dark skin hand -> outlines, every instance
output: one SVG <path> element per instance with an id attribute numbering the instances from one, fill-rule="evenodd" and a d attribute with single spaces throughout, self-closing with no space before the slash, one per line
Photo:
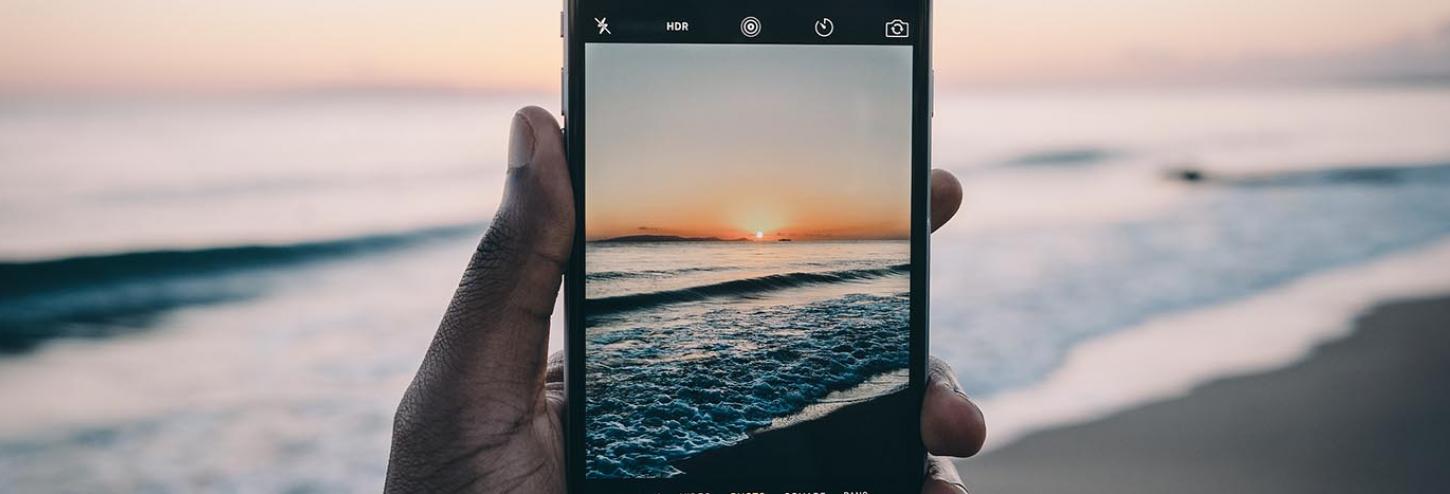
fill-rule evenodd
<path id="1" fill-rule="evenodd" d="M 458 492 L 548 494 L 565 492 L 565 416 L 569 404 L 563 382 L 562 355 L 547 356 L 549 325 L 571 250 L 575 211 L 560 127 L 549 112 L 532 106 L 515 114 L 510 140 L 506 192 L 494 220 L 470 262 L 420 368 L 397 410 L 386 484 L 387 492 Z M 960 388 L 949 366 L 933 357 L 922 409 L 921 434 L 930 456 L 924 493 L 957 494 L 967 492 L 949 458 L 976 454 L 986 437 L 983 415 Z M 931 172 L 933 231 L 947 222 L 958 209 L 963 194 L 957 179 L 943 170 Z"/>

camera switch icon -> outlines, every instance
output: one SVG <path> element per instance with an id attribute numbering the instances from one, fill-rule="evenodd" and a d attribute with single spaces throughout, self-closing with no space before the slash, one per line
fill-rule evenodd
<path id="1" fill-rule="evenodd" d="M 908 38 L 910 35 L 910 24 L 907 22 L 900 19 L 895 19 L 885 23 L 885 36 L 888 38 Z"/>

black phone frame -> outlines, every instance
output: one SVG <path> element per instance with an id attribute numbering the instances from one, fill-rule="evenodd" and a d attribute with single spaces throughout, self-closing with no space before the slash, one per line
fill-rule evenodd
<path id="1" fill-rule="evenodd" d="M 565 418 L 567 434 L 565 453 L 568 491 L 572 493 L 605 493 L 698 494 L 820 492 L 835 494 L 849 492 L 912 494 L 919 493 L 927 466 L 924 447 L 917 447 L 909 468 L 860 479 L 739 479 L 707 485 L 687 485 L 668 479 L 586 479 L 584 467 L 584 304 L 585 240 L 584 236 L 586 160 L 584 152 L 586 103 L 584 49 L 585 43 L 712 43 L 872 45 L 909 45 L 914 47 L 913 77 L 911 271 L 909 392 L 916 404 L 925 393 L 928 359 L 928 289 L 929 285 L 931 130 L 934 85 L 930 46 L 932 31 L 931 0 L 564 0 L 560 31 L 564 47 L 564 65 L 561 69 L 562 110 L 575 202 L 575 236 L 565 279 L 565 382 L 571 405 Z M 901 19 L 910 25 L 908 38 L 887 38 L 884 21 Z M 747 16 L 758 17 L 764 26 L 756 37 L 747 37 L 741 31 L 740 22 Z M 832 18 L 836 30 L 825 39 L 812 30 L 815 18 Z M 690 21 L 690 32 L 667 32 L 663 25 L 670 21 Z M 911 424 L 898 424 L 907 434 L 921 430 L 919 408 Z M 608 17 L 610 34 L 599 33 L 596 17 Z"/>

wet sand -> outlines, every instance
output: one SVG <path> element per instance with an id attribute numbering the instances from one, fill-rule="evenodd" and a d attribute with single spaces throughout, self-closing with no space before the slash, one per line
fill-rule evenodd
<path id="1" fill-rule="evenodd" d="M 734 446 L 705 452 L 673 464 L 684 473 L 683 479 L 730 478 L 748 471 L 753 479 L 782 479 L 815 476 L 839 479 L 884 471 L 887 462 L 896 461 L 909 466 L 910 452 L 921 447 L 912 441 L 915 424 L 910 417 L 916 410 L 909 401 L 910 391 L 900 391 L 889 395 L 841 408 L 821 418 L 798 423 L 788 427 L 760 433 Z"/>
<path id="2" fill-rule="evenodd" d="M 1358 319 L 1352 336 L 1317 348 L 1307 360 L 1272 373 L 1222 380 L 1198 388 L 1184 398 L 1146 406 L 1086 424 L 1041 432 L 975 459 L 958 463 L 973 493 L 1147 493 L 1450 492 L 1450 378 L 1450 297 L 1434 299 L 1384 304 Z"/>

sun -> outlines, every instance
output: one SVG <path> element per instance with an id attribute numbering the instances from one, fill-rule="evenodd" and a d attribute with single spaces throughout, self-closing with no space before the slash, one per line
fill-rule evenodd
<path id="1" fill-rule="evenodd" d="M 755 234 L 755 239 L 759 240 L 764 238 L 764 231 L 756 231 Z"/>

